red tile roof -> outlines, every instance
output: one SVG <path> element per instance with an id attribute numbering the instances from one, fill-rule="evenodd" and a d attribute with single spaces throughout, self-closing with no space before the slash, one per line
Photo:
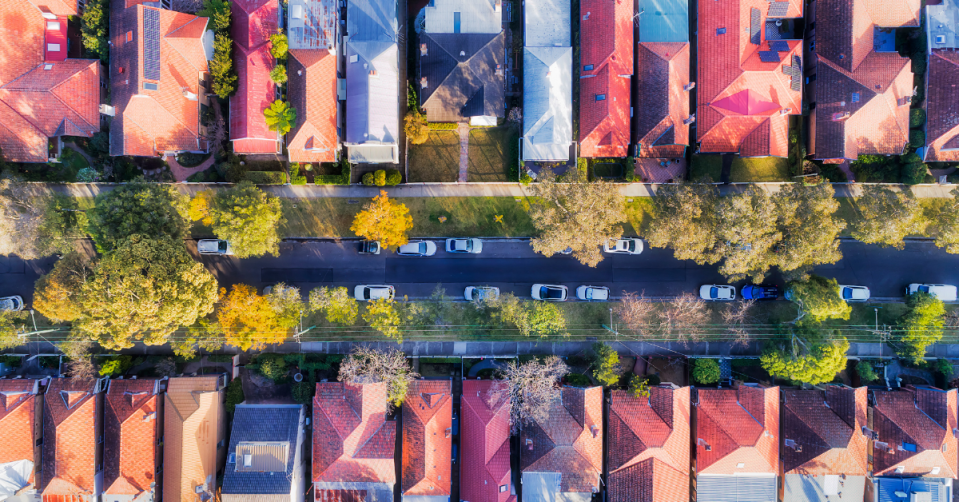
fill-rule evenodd
<path id="1" fill-rule="evenodd" d="M 825 390 L 783 390 L 783 404 L 784 408 L 782 430 L 783 440 L 795 442 L 795 446 L 786 445 L 783 450 L 784 470 L 786 474 L 868 476 L 867 460 L 868 440 L 862 430 L 867 424 L 867 389 L 863 387 L 856 389 L 846 387 L 830 386 Z"/>
<path id="2" fill-rule="evenodd" d="M 592 493 L 599 490 L 599 477 L 602 470 L 603 444 L 602 402 L 603 392 L 601 387 L 577 388 L 563 386 L 561 399 L 557 399 L 552 403 L 548 420 L 541 423 L 524 424 L 520 437 L 521 451 L 521 468 L 523 472 L 560 472 L 562 481 L 560 492 Z"/>
<path id="3" fill-rule="evenodd" d="M 270 72 L 275 65 L 270 49 L 269 36 L 277 31 L 278 6 L 276 0 L 242 0 L 233 3 L 233 14 L 232 33 L 234 41 L 238 80 L 237 92 L 230 98 L 230 138 L 233 143 L 233 151 L 239 153 L 261 153 L 272 154 L 279 153 L 279 145 L 276 132 L 270 131 L 266 124 L 263 112 L 276 98 L 276 86 L 270 78 Z"/>
<path id="4" fill-rule="evenodd" d="M 0 464 L 22 460 L 35 461 L 34 448 L 35 431 L 40 425 L 40 418 L 36 413 L 38 381 L 30 379 L 19 379 L 17 380 L 0 380 L 0 442 L 3 446 L 0 450 Z M 29 482 L 34 483 L 34 472 L 31 471 Z"/>
<path id="5" fill-rule="evenodd" d="M 874 476 L 895 475 L 899 466 L 904 468 L 903 475 L 948 478 L 957 478 L 957 439 L 955 433 L 957 426 L 957 389 L 946 391 L 927 387 L 915 388 L 908 386 L 898 391 L 872 391 L 875 399 L 873 419 L 874 430 L 878 433 L 878 440 L 874 442 Z M 932 474 L 932 469 L 939 467 L 938 474 Z M 885 447 L 877 442 L 885 443 Z"/>
<path id="6" fill-rule="evenodd" d="M 580 21 L 582 42 L 580 92 L 580 155 L 584 157 L 625 157 L 628 153 L 630 123 L 630 78 L 633 72 L 633 26 L 632 21 L 634 6 L 631 0 L 583 0 L 580 9 L 583 14 Z M 599 95 L 605 96 L 605 100 L 596 100 Z M 592 65 L 593 69 L 585 70 L 586 65 Z"/>
<path id="7" fill-rule="evenodd" d="M 735 389 L 699 389 L 696 411 L 697 428 L 694 438 L 697 442 L 697 474 L 778 473 L 779 419 L 779 387 L 764 388 L 741 385 Z M 746 464 L 738 468 L 739 463 Z"/>
<path id="8" fill-rule="evenodd" d="M 952 162 L 959 161 L 959 55 L 953 50 L 933 50 L 929 58 L 926 97 L 925 103 L 927 112 L 926 136 L 927 149 L 925 155 L 925 162 Z"/>
<path id="9" fill-rule="evenodd" d="M 639 145 L 638 156 L 646 158 L 673 158 L 682 157 L 689 142 L 689 126 L 683 123 L 689 116 L 689 96 L 683 87 L 689 83 L 689 66 L 690 50 L 688 42 L 680 43 L 649 42 L 637 44 L 638 82 L 633 102 L 644 104 L 634 109 L 637 126 L 632 142 Z"/>
<path id="10" fill-rule="evenodd" d="M 677 389 L 669 387 L 651 387 L 649 398 L 637 399 L 626 391 L 618 390 L 612 392 L 608 423 L 609 444 L 617 446 L 609 449 L 608 465 L 609 473 L 609 501 L 614 502 L 685 502 L 689 500 L 690 389 L 686 387 Z"/>
<path id="11" fill-rule="evenodd" d="M 394 457 L 396 430 L 396 422 L 386 420 L 386 383 L 352 384 L 337 382 L 317 383 L 313 404 L 313 483 L 351 482 L 356 483 L 395 483 L 395 464 Z M 317 490 L 317 500 L 325 500 L 320 497 L 322 490 Z"/>
<path id="12" fill-rule="evenodd" d="M 151 483 L 155 483 L 157 430 L 158 418 L 157 380 L 130 380 L 120 379 L 111 381 L 106 394 L 104 460 L 104 485 L 106 494 L 139 496 L 142 492 L 151 490 Z"/>
<path id="13" fill-rule="evenodd" d="M 464 380 L 463 385 L 461 411 L 462 416 L 460 498 L 472 502 L 514 502 L 516 497 L 511 486 L 510 451 L 510 405 L 506 392 L 506 382 L 487 380 Z M 504 491 L 499 491 L 502 486 L 506 487 Z"/>
<path id="14" fill-rule="evenodd" d="M 339 143 L 337 128 L 336 59 L 328 50 L 290 50 L 288 95 L 291 104 L 297 111 L 297 123 L 287 136 L 288 154 L 291 162 L 334 162 Z"/>
<path id="15" fill-rule="evenodd" d="M 43 414 L 43 444 L 42 448 L 43 462 L 40 488 L 44 502 L 55 501 L 58 496 L 96 497 L 95 484 L 99 420 L 97 409 L 101 394 L 94 393 L 96 381 L 54 378 L 45 391 Z"/>
<path id="16" fill-rule="evenodd" d="M 786 72 L 803 55 L 802 40 L 783 41 L 788 49 L 781 52 L 772 51 L 766 38 L 765 26 L 772 4 L 764 0 L 738 0 L 730 2 L 700 2 L 698 20 L 699 35 L 697 105 L 698 140 L 701 152 L 718 153 L 738 153 L 743 156 L 788 156 L 788 124 L 787 115 L 801 114 L 802 92 L 791 88 L 791 78 Z M 802 2 L 794 0 L 789 3 L 786 17 L 802 17 Z M 763 62 L 759 52 L 771 52 L 778 54 L 779 61 Z M 740 103 L 753 103 L 744 108 Z"/>
<path id="17" fill-rule="evenodd" d="M 452 382 L 448 380 L 415 380 L 410 387 L 403 405 L 402 492 L 404 496 L 449 496 L 451 490 L 452 408 Z"/>

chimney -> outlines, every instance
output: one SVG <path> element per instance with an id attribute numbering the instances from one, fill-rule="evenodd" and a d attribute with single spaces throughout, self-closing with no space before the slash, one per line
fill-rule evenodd
<path id="1" fill-rule="evenodd" d="M 704 446 L 705 451 L 711 451 L 711 446 L 704 440 L 702 438 L 698 438 L 697 441 L 697 445 L 700 446 Z"/>
<path id="2" fill-rule="evenodd" d="M 600 428 L 596 425 L 592 425 L 590 428 L 593 437 L 596 438 L 598 437 Z"/>
<path id="3" fill-rule="evenodd" d="M 428 48 L 427 44 L 421 42 L 420 46 L 420 50 L 421 56 L 427 56 L 428 54 Z"/>
<path id="4" fill-rule="evenodd" d="M 786 444 L 784 445 L 793 449 L 797 452 L 802 452 L 802 448 L 801 445 L 797 445 L 795 441 L 791 439 L 785 439 L 784 443 Z"/>
<path id="5" fill-rule="evenodd" d="M 526 440 L 526 444 L 529 450 L 532 451 L 533 449 L 533 443 L 532 439 L 527 438 Z"/>
<path id="6" fill-rule="evenodd" d="M 494 0 L 494 12 L 499 13 L 502 11 L 502 0 Z"/>
<path id="7" fill-rule="evenodd" d="M 695 82 L 691 82 L 687 84 L 686 84 L 683 89 L 686 93 L 687 92 L 695 88 L 696 84 Z"/>
<path id="8" fill-rule="evenodd" d="M 428 88 L 428 78 L 426 77 L 421 77 L 420 82 L 421 88 L 425 89 Z"/>

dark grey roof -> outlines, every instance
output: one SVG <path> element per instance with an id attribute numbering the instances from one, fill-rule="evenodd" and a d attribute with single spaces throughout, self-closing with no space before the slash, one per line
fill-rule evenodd
<path id="1" fill-rule="evenodd" d="M 426 45 L 427 55 L 420 54 L 420 78 L 427 78 L 427 87 L 420 89 L 421 106 L 426 110 L 428 120 L 438 122 L 461 122 L 472 116 L 486 115 L 504 117 L 505 95 L 505 33 L 501 32 L 497 34 L 421 34 L 421 43 Z M 497 74 L 497 64 L 501 70 Z"/>
<path id="2" fill-rule="evenodd" d="M 237 405 L 234 416 L 228 453 L 236 453 L 239 442 L 288 442 L 286 465 L 286 472 L 236 472 L 237 462 L 243 462 L 239 458 L 233 463 L 227 463 L 222 488 L 222 494 L 290 494 L 299 429 L 299 422 L 302 405 Z"/>

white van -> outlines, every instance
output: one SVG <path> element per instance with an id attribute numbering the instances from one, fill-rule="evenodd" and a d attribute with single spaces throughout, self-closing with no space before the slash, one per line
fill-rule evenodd
<path id="1" fill-rule="evenodd" d="M 957 300 L 957 287 L 953 285 L 933 284 L 924 284 L 912 283 L 906 289 L 906 295 L 910 295 L 917 292 L 926 292 L 944 302 L 953 302 Z"/>

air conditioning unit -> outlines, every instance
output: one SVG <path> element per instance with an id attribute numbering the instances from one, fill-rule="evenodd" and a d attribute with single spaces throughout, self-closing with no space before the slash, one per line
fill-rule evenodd
<path id="1" fill-rule="evenodd" d="M 946 43 L 946 39 L 945 35 L 937 35 L 935 39 L 936 44 L 944 44 Z"/>

